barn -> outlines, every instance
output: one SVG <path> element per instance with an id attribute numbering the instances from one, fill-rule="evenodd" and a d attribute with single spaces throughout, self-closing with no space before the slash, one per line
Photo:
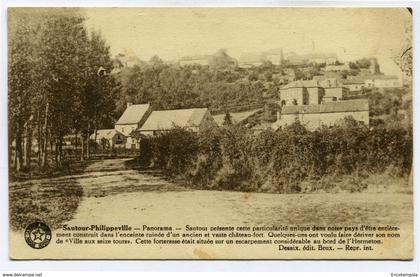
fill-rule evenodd
<path id="1" fill-rule="evenodd" d="M 176 127 L 184 128 L 191 131 L 195 132 L 199 132 L 206 128 L 217 128 L 218 126 L 216 122 L 212 116 L 207 108 L 194 108 L 192 109 L 185 109 L 169 110 L 153 111 L 147 119 L 145 123 L 141 126 L 139 130 L 142 135 L 154 135 L 159 132 L 168 131 Z"/>

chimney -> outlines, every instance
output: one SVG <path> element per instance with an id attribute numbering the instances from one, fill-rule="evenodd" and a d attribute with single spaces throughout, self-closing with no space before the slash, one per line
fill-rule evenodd
<path id="1" fill-rule="evenodd" d="M 127 102 L 127 108 L 133 105 L 133 103 L 131 102 Z"/>

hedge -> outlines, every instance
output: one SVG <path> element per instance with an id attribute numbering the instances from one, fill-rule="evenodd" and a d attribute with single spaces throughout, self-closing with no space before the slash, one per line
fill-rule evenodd
<path id="1" fill-rule="evenodd" d="M 323 187 L 327 176 L 363 176 L 386 172 L 391 175 L 404 176 L 410 174 L 412 158 L 412 130 L 404 128 L 378 128 L 370 129 L 348 117 L 344 125 L 321 128 L 315 131 L 309 131 L 297 122 L 281 130 L 275 131 L 269 129 L 254 135 L 251 130 L 238 126 L 228 126 L 218 129 L 206 130 L 198 134 L 179 128 L 150 137 L 141 140 L 140 153 L 141 164 L 161 169 L 166 175 L 183 178 L 193 188 L 208 189 L 250 191 L 264 191 L 286 193 L 303 191 L 303 183 L 309 180 Z M 353 181 L 354 186 L 358 186 L 357 181 Z M 352 187 L 351 191 L 360 190 Z"/>

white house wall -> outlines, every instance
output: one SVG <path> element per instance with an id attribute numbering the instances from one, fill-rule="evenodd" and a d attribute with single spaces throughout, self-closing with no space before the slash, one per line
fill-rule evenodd
<path id="1" fill-rule="evenodd" d="M 129 136 L 130 135 L 132 131 L 136 130 L 138 127 L 138 125 L 136 124 L 126 124 L 124 125 L 115 125 L 115 130 L 116 130 L 121 133 L 125 136 Z"/>
<path id="2" fill-rule="evenodd" d="M 357 121 L 362 122 L 368 126 L 369 124 L 369 111 L 358 111 L 356 112 L 335 112 L 331 113 L 309 114 L 281 114 L 280 125 L 281 126 L 289 125 L 297 120 L 309 130 L 315 130 L 323 125 L 330 126 L 337 124 L 338 122 L 346 117 L 351 116 Z"/>

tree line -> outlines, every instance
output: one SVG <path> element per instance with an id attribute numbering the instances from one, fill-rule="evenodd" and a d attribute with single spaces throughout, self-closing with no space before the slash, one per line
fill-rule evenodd
<path id="1" fill-rule="evenodd" d="M 15 171 L 29 170 L 32 165 L 31 161 L 35 157 L 39 168 L 47 168 L 52 161 L 60 167 L 62 161 L 64 139 L 66 135 L 80 136 L 82 147 L 81 160 L 89 156 L 89 136 L 94 130 L 112 120 L 113 113 L 115 108 L 114 99 L 118 89 L 118 84 L 111 74 L 112 64 L 109 48 L 99 33 L 93 30 L 89 32 L 84 23 L 86 17 L 77 9 L 50 9 L 40 10 L 22 9 L 16 10 L 10 9 L 9 14 L 8 66 L 9 148 L 9 159 Z M 32 150 L 34 145 L 38 147 L 37 156 L 32 158 Z M 49 157 L 49 153 L 54 153 L 54 157 Z"/>
<path id="2" fill-rule="evenodd" d="M 124 110 L 127 102 L 142 103 L 151 103 L 155 109 L 174 109 L 183 108 L 206 107 L 212 110 L 217 110 L 229 106 L 244 106 L 257 105 L 261 106 L 266 98 L 276 98 L 278 94 L 278 87 L 272 82 L 267 82 L 254 76 L 259 74 L 257 68 L 252 71 L 245 71 L 239 68 L 235 68 L 225 69 L 216 67 L 195 65 L 181 66 L 174 64 L 165 63 L 156 56 L 147 63 L 126 68 L 122 68 L 120 72 L 115 74 L 116 78 L 121 82 L 122 86 L 121 93 L 117 103 L 117 111 L 121 114 Z"/>

